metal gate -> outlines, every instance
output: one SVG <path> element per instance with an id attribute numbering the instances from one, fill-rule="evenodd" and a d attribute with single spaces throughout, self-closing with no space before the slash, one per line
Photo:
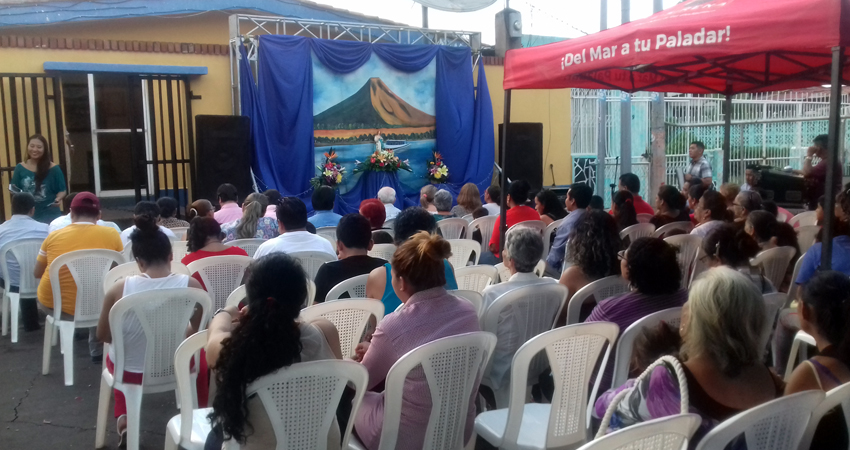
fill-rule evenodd
<path id="1" fill-rule="evenodd" d="M 0 197 L 0 220 L 4 220 L 11 215 L 10 193 L 8 189 L 15 166 L 27 159 L 26 150 L 28 137 L 34 134 L 41 134 L 47 139 L 52 159 L 67 175 L 66 155 L 61 89 L 58 78 L 42 74 L 0 74 L 0 131 L 0 182 L 2 186 Z"/>

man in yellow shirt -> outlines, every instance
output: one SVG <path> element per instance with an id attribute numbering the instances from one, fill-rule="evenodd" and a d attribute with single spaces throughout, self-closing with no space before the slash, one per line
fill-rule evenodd
<path id="1" fill-rule="evenodd" d="M 34 276 L 41 279 L 37 293 L 40 309 L 51 316 L 54 308 L 54 300 L 49 272 L 50 266 L 57 257 L 73 251 L 95 249 L 106 249 L 121 252 L 123 247 L 119 233 L 111 227 L 96 225 L 101 216 L 99 199 L 93 194 L 88 192 L 81 192 L 75 196 L 70 206 L 72 224 L 48 235 L 41 248 L 35 265 Z M 76 310 L 77 287 L 68 268 L 64 267 L 60 270 L 59 279 L 61 294 L 61 315 L 63 319 L 72 320 Z M 93 362 L 99 363 L 102 358 L 102 343 L 98 342 L 96 336 L 96 326 L 89 329 L 89 347 Z"/>

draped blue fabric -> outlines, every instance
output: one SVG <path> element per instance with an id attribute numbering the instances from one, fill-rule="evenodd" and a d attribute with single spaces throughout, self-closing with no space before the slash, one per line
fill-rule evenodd
<path id="1" fill-rule="evenodd" d="M 492 108 L 483 69 L 479 69 L 479 96 L 475 97 L 469 48 L 423 45 L 372 44 L 352 41 L 338 41 L 288 36 L 260 36 L 258 67 L 258 84 L 255 107 L 249 111 L 243 107 L 243 114 L 251 116 L 255 143 L 254 174 L 260 189 L 276 188 L 283 194 L 301 196 L 307 204 L 312 190 L 308 181 L 314 176 L 313 102 L 312 57 L 316 58 L 330 70 L 339 73 L 350 73 L 365 64 L 373 53 L 395 69 L 405 72 L 415 72 L 423 69 L 436 57 L 435 115 L 436 119 L 436 149 L 441 153 L 451 173 L 446 187 L 456 195 L 465 182 L 474 182 L 482 192 L 490 183 L 494 159 L 494 145 Z M 396 175 L 366 172 L 352 190 L 337 197 L 336 211 L 340 213 L 357 212 L 361 200 L 374 197 L 381 186 L 390 186 L 397 190 L 398 207 L 418 205 L 419 192 L 404 192 Z"/>

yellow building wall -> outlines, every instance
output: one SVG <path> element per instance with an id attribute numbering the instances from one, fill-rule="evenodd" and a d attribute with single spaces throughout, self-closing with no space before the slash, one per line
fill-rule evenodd
<path id="1" fill-rule="evenodd" d="M 572 180 L 571 143 L 570 89 L 560 90 L 516 90 L 512 91 L 511 122 L 536 122 L 543 123 L 543 186 L 570 184 Z M 494 122 L 494 134 L 498 140 L 498 128 L 504 118 L 504 90 L 502 86 L 504 75 L 503 65 L 485 65 L 484 67 L 493 106 Z M 498 141 L 494 152 L 498 155 Z"/>

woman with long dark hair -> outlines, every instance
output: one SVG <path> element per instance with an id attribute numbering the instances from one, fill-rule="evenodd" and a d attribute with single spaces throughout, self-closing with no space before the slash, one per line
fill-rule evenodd
<path id="1" fill-rule="evenodd" d="M 683 195 L 674 187 L 670 185 L 662 185 L 659 189 L 656 198 L 656 215 L 649 221 L 658 228 L 669 223 L 680 221 L 690 221 L 690 216 L 687 209 L 687 201 Z"/>
<path id="2" fill-rule="evenodd" d="M 540 220 L 541 220 L 548 225 L 557 220 L 563 219 L 567 214 L 564 202 L 560 201 L 555 193 L 548 189 L 543 189 L 535 195 L 535 208 L 540 216 Z"/>
<path id="3" fill-rule="evenodd" d="M 32 194 L 36 201 L 34 220 L 48 224 L 61 215 L 60 207 L 62 200 L 67 195 L 67 190 L 65 178 L 60 167 L 51 161 L 51 155 L 47 139 L 39 134 L 33 134 L 28 140 L 26 161 L 16 165 L 12 177 L 11 184 L 21 191 Z"/>
<path id="4" fill-rule="evenodd" d="M 617 223 L 618 229 L 621 230 L 638 223 L 636 210 L 634 204 L 634 197 L 629 191 L 616 191 L 612 199 L 612 213 Z"/>
<path id="5" fill-rule="evenodd" d="M 763 274 L 760 268 L 753 266 L 750 262 L 761 250 L 755 239 L 744 231 L 731 224 L 723 224 L 714 229 L 702 242 L 702 248 L 704 255 L 703 257 L 710 267 L 725 266 L 734 269 L 748 276 L 760 291 L 764 294 L 776 292 L 776 288 Z"/>
<path id="6" fill-rule="evenodd" d="M 319 323 L 306 324 L 298 320 L 302 303 L 307 294 L 306 274 L 297 260 L 283 253 L 274 253 L 259 259 L 249 267 L 246 285 L 246 305 L 241 310 L 234 306 L 227 307 L 216 312 L 209 326 L 209 335 L 206 347 L 206 359 L 215 376 L 217 391 L 212 403 L 213 409 L 209 417 L 214 428 L 207 442 L 207 448 L 220 448 L 221 439 L 234 439 L 245 449 L 275 448 L 276 440 L 272 425 L 259 398 L 246 396 L 246 387 L 259 378 L 296 363 L 328 359 L 339 359 L 339 348 L 334 349 L 327 340 L 335 340 L 329 333 L 336 333 L 332 325 L 324 320 Z M 217 447 L 210 446 L 211 442 L 220 443 Z"/>
<path id="7" fill-rule="evenodd" d="M 223 234 L 219 223 L 213 217 L 197 217 L 191 221 L 189 229 L 187 233 L 187 248 L 188 252 L 181 261 L 184 265 L 188 265 L 193 262 L 205 258 L 215 256 L 226 256 L 230 255 L 243 256 L 248 256 L 246 251 L 238 247 L 224 245 L 222 242 Z M 203 285 L 203 281 L 198 273 L 194 273 L 193 277 Z"/>

